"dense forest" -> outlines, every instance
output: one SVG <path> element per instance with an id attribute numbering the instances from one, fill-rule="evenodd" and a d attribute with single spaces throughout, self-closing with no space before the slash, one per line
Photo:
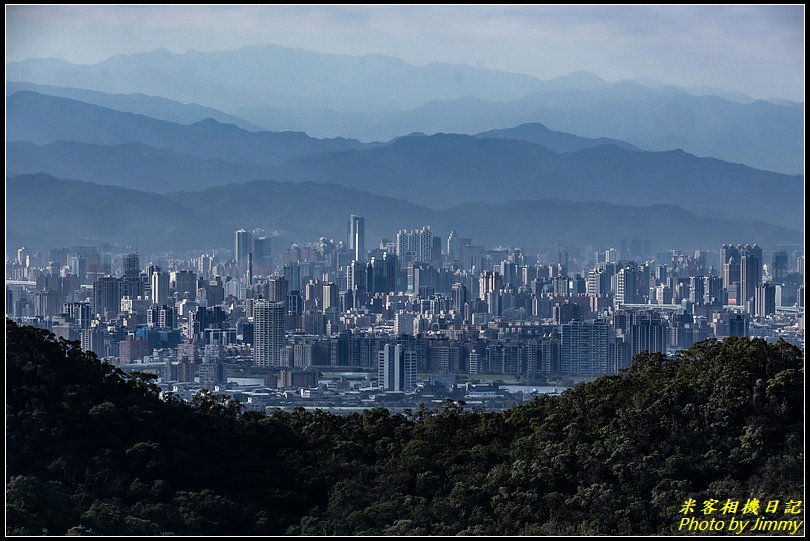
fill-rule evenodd
<path id="1" fill-rule="evenodd" d="M 470 412 L 457 402 L 396 416 L 381 408 L 341 417 L 324 412 L 242 413 L 237 402 L 203 393 L 191 404 L 163 398 L 147 375 L 130 376 L 46 331 L 6 322 L 6 533 L 11 535 L 118 534 L 263 534 L 356 535 L 523 534 L 676 534 L 684 501 L 697 501 L 696 518 L 704 519 L 700 503 L 706 500 L 799 500 L 804 492 L 803 351 L 789 344 L 742 338 L 702 342 L 672 358 L 657 354 L 640 354 L 623 374 L 581 384 L 556 398 L 545 397 L 501 413 Z"/>

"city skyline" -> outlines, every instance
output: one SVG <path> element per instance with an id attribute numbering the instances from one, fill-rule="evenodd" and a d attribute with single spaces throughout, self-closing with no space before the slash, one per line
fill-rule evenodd
<path id="1" fill-rule="evenodd" d="M 6 295 L 14 319 L 48 327 L 57 319 L 70 337 L 80 331 L 83 344 L 104 356 L 115 350 L 83 335 L 94 316 L 99 323 L 108 321 L 141 334 L 142 327 L 180 331 L 169 343 L 190 338 L 221 347 L 242 342 L 252 345 L 255 366 L 274 367 L 293 366 L 291 357 L 280 357 L 285 331 L 333 337 L 345 329 L 364 332 L 378 326 L 384 334 L 418 336 L 432 328 L 424 322 L 433 320 L 486 326 L 490 322 L 556 326 L 563 334 L 590 328 L 564 326 L 571 322 L 609 321 L 612 339 L 634 340 L 608 354 L 607 341 L 598 346 L 599 367 L 578 371 L 583 361 L 566 361 L 555 370 L 583 375 L 613 373 L 652 343 L 657 351 L 670 351 L 675 344 L 685 347 L 699 336 L 749 333 L 749 322 L 762 321 L 803 308 L 803 253 L 776 247 L 765 250 L 756 244 L 724 244 L 716 251 L 658 250 L 646 239 L 626 239 L 607 249 L 590 252 L 561 250 L 545 257 L 514 248 L 504 249 L 481 246 L 453 231 L 445 241 L 426 227 L 414 230 L 400 229 L 396 240 L 383 241 L 357 259 L 357 248 L 349 248 L 348 241 L 321 239 L 315 244 L 285 248 L 262 269 L 243 265 L 265 246 L 249 242 L 245 229 L 236 230 L 233 252 L 214 257 L 204 254 L 192 259 L 176 256 L 164 268 L 135 253 L 112 256 L 91 248 L 62 248 L 50 250 L 47 267 L 40 269 L 44 255 L 20 247 L 6 275 L 19 284 Z M 671 314 L 682 313 L 704 329 L 685 341 L 677 332 L 637 346 L 638 334 L 613 319 L 625 309 L 656 315 L 660 330 L 677 323 Z M 550 361 L 510 362 L 511 370 L 533 366 L 541 373 L 552 373 Z M 493 370 L 492 359 L 475 363 L 484 371 Z M 93 294 L 86 310 L 81 309 L 85 292 Z M 332 367 L 351 362 L 332 355 Z M 242 332 L 243 324 L 257 325 L 256 331 Z M 358 225 L 360 216 L 351 215 L 347 223 Z M 381 320 L 379 307 L 392 307 Z M 271 319 L 269 306 L 282 307 Z M 468 370 L 460 359 L 454 369 Z M 310 364 L 318 357 L 308 354 Z"/>

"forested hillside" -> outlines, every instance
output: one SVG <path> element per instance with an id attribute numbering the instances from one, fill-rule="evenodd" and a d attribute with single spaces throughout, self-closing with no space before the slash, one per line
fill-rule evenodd
<path id="1" fill-rule="evenodd" d="M 803 493 L 803 352 L 792 345 L 744 338 L 702 342 L 675 358 L 640 354 L 626 373 L 577 386 L 557 398 L 545 398 L 502 413 L 477 413 L 450 402 L 439 411 L 422 409 L 407 415 L 391 415 L 381 408 L 347 416 L 305 412 L 239 415 L 239 404 L 203 394 L 193 405 L 161 400 L 149 379 L 128 376 L 43 330 L 6 323 L 6 534 L 61 535 L 68 533 L 123 534 L 375 534 L 676 534 L 684 500 L 697 500 L 696 518 L 704 519 L 700 503 L 706 500 L 800 500 Z"/>

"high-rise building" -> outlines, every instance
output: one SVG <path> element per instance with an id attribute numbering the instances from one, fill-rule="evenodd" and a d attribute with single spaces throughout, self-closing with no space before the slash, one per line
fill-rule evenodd
<path id="1" fill-rule="evenodd" d="M 310 279 L 304 288 L 304 306 L 305 310 L 319 310 L 323 308 L 323 282 L 318 279 Z"/>
<path id="2" fill-rule="evenodd" d="M 407 335 L 414 336 L 414 315 L 409 313 L 397 313 L 394 318 L 394 333 L 396 336 Z"/>
<path id="3" fill-rule="evenodd" d="M 34 294 L 34 315 L 40 317 L 54 316 L 59 314 L 61 306 L 58 290 L 57 291 L 46 288 L 44 290 L 38 291 Z"/>
<path id="4" fill-rule="evenodd" d="M 168 272 L 154 271 L 151 276 L 151 299 L 153 304 L 163 305 L 169 303 L 170 294 L 170 290 L 169 286 L 170 282 L 170 276 Z"/>
<path id="5" fill-rule="evenodd" d="M 442 246 L 441 237 L 437 235 L 433 235 L 432 240 L 433 243 L 431 251 L 431 261 L 437 266 L 441 266 L 443 262 L 442 255 Z"/>
<path id="6" fill-rule="evenodd" d="M 357 261 L 352 261 L 347 267 L 347 290 L 352 291 L 364 292 L 367 291 L 367 279 L 366 266 L 363 262 Z"/>
<path id="7" fill-rule="evenodd" d="M 158 310 L 158 326 L 162 328 L 167 328 L 172 329 L 176 328 L 177 316 L 176 311 L 174 307 L 163 305 Z"/>
<path id="8" fill-rule="evenodd" d="M 399 265 L 397 256 L 393 253 L 387 252 L 383 254 L 383 275 L 382 282 L 383 286 L 380 291 L 388 293 L 397 291 Z"/>
<path id="9" fill-rule="evenodd" d="M 661 314 L 655 311 L 645 310 L 643 311 L 634 311 L 631 315 L 630 331 L 631 345 L 631 356 L 634 356 L 642 352 L 647 351 L 653 353 L 666 353 L 666 345 L 667 329 L 666 322 L 661 319 Z"/>
<path id="10" fill-rule="evenodd" d="M 267 367 L 272 366 L 282 366 L 283 356 L 285 349 L 285 337 L 284 326 L 285 312 L 284 303 L 258 300 L 253 303 L 254 340 L 253 349 L 254 365 Z"/>
<path id="11" fill-rule="evenodd" d="M 755 294 L 756 287 L 762 282 L 762 264 L 761 249 L 757 251 L 755 244 L 751 249 L 744 252 L 740 259 L 740 291 L 741 303 L 738 299 L 738 304 L 744 306 L 747 301 L 752 300 Z"/>
<path id="12" fill-rule="evenodd" d="M 607 374 L 609 367 L 609 341 L 610 327 L 605 321 L 572 321 L 561 326 L 560 359 L 560 372 L 570 374 L 577 374 L 587 376 L 597 376 Z"/>
<path id="13" fill-rule="evenodd" d="M 447 240 L 447 248 L 446 252 L 448 261 L 452 263 L 461 261 L 461 244 L 460 239 L 455 230 L 451 230 Z"/>
<path id="14" fill-rule="evenodd" d="M 255 275 L 267 276 L 271 271 L 272 263 L 271 238 L 262 229 L 255 229 L 252 234 L 253 270 Z"/>
<path id="15" fill-rule="evenodd" d="M 364 219 L 362 216 L 350 215 L 349 223 L 348 246 L 350 251 L 352 252 L 351 257 L 356 261 L 365 262 L 366 258 L 365 243 L 365 232 Z"/>
<path id="16" fill-rule="evenodd" d="M 696 305 L 703 305 L 705 300 L 705 277 L 703 276 L 692 276 L 690 279 L 690 287 L 689 300 Z"/>
<path id="17" fill-rule="evenodd" d="M 323 302 L 322 306 L 324 312 L 330 308 L 340 308 L 339 303 L 339 289 L 337 285 L 331 282 L 325 282 L 323 285 Z"/>
<path id="18" fill-rule="evenodd" d="M 92 319 L 90 303 L 78 302 L 72 302 L 63 304 L 62 312 L 68 314 L 80 328 L 85 329 L 89 327 Z"/>
<path id="19" fill-rule="evenodd" d="M 722 244 L 720 251 L 720 259 L 721 263 L 726 263 L 730 261 L 739 262 L 740 255 L 740 251 L 736 245 L 730 244 Z"/>
<path id="20" fill-rule="evenodd" d="M 267 279 L 266 289 L 263 293 L 266 301 L 286 303 L 288 300 L 288 295 L 290 291 L 299 291 L 299 297 L 301 291 L 297 288 L 290 288 L 290 284 L 286 277 L 278 276 L 272 276 Z"/>
<path id="21" fill-rule="evenodd" d="M 379 352 L 378 359 L 378 387 L 383 390 L 406 392 L 414 390 L 416 386 L 417 356 L 415 351 L 406 348 L 405 344 L 385 344 Z"/>
<path id="22" fill-rule="evenodd" d="M 138 254 L 129 254 L 124 256 L 123 261 L 123 273 L 121 287 L 121 297 L 127 296 L 134 299 L 144 296 L 144 287 L 140 275 L 141 270 L 140 267 Z"/>
<path id="23" fill-rule="evenodd" d="M 396 245 L 396 254 L 399 258 L 401 267 L 406 268 L 408 263 L 421 262 L 430 262 L 433 258 L 433 235 L 429 225 L 417 230 L 411 230 L 401 229 L 397 234 Z"/>
<path id="24" fill-rule="evenodd" d="M 299 290 L 295 290 L 287 293 L 287 313 L 292 316 L 297 317 L 301 315 L 304 311 L 304 302 Z"/>
<path id="25" fill-rule="evenodd" d="M 114 277 L 100 277 L 94 283 L 93 295 L 94 305 L 94 313 L 108 319 L 114 318 L 119 312 L 121 295 L 120 290 L 121 280 Z"/>
<path id="26" fill-rule="evenodd" d="M 617 276 L 615 302 L 617 305 L 628 304 L 636 304 L 640 303 L 640 298 L 637 285 L 638 281 L 638 270 L 634 267 L 628 266 L 618 271 Z"/>
<path id="27" fill-rule="evenodd" d="M 289 286 L 290 290 L 302 290 L 301 277 L 301 265 L 297 262 L 287 264 L 283 268 L 283 275 Z"/>
<path id="28" fill-rule="evenodd" d="M 499 266 L 499 271 L 502 277 L 503 284 L 517 287 L 518 283 L 518 269 L 516 263 L 506 260 L 502 260 Z"/>
<path id="29" fill-rule="evenodd" d="M 493 292 L 499 293 L 503 286 L 503 282 L 500 273 L 493 271 L 485 271 L 481 273 L 479 281 L 479 297 L 483 300 L 487 301 L 487 295 Z"/>
<path id="30" fill-rule="evenodd" d="M 172 293 L 178 293 L 181 298 L 187 298 L 192 301 L 196 300 L 197 281 L 197 277 L 192 271 L 186 270 L 179 271 L 170 271 L 170 281 L 169 286 Z"/>
<path id="31" fill-rule="evenodd" d="M 463 312 L 465 303 L 467 302 L 467 289 L 464 284 L 459 282 L 452 286 L 452 309 L 459 312 Z"/>
<path id="32" fill-rule="evenodd" d="M 722 283 L 722 278 L 718 276 L 706 276 L 704 279 L 704 304 L 725 304 L 725 300 L 723 296 Z"/>
<path id="33" fill-rule="evenodd" d="M 735 283 L 739 284 L 740 280 L 740 251 L 734 244 L 722 244 L 720 251 L 720 258 L 722 282 L 722 287 L 728 290 Z"/>
<path id="34" fill-rule="evenodd" d="M 590 271 L 589 270 L 586 286 L 586 294 L 591 295 L 602 295 L 610 293 L 610 274 L 603 269 L 595 269 Z"/>
<path id="35" fill-rule="evenodd" d="M 234 257 L 240 272 L 240 274 L 246 270 L 248 253 L 251 253 L 253 248 L 252 243 L 252 233 L 243 229 L 240 229 L 235 231 L 234 250 Z"/>
<path id="36" fill-rule="evenodd" d="M 126 278 L 138 279 L 141 271 L 139 262 L 139 258 L 138 254 L 128 254 L 123 256 L 123 277 Z"/>
<path id="37" fill-rule="evenodd" d="M 771 283 L 765 283 L 758 285 L 755 289 L 755 316 L 762 317 L 775 314 L 776 310 L 776 287 Z"/>
<path id="38" fill-rule="evenodd" d="M 774 251 L 772 258 L 770 273 L 774 281 L 781 282 L 787 276 L 788 262 L 788 253 L 784 250 Z"/>

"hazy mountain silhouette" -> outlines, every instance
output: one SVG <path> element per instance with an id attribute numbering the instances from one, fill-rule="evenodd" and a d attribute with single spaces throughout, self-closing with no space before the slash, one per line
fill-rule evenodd
<path id="1" fill-rule="evenodd" d="M 25 91 L 20 91 L 8 97 L 6 103 L 7 141 L 26 141 L 41 144 L 62 140 L 108 145 L 137 142 L 203 158 L 270 165 L 304 154 L 365 147 L 359 141 L 340 138 L 323 140 L 312 138 L 301 132 L 250 132 L 230 124 L 222 124 L 210 118 L 190 125 L 185 125 L 159 120 L 143 115 L 118 111 L 70 99 Z"/>
<path id="2" fill-rule="evenodd" d="M 206 160 L 187 154 L 180 154 L 170 150 L 152 147 L 141 143 L 126 143 L 118 145 L 99 145 L 69 141 L 59 141 L 42 145 L 25 142 L 9 142 L 6 147 L 7 175 L 47 173 L 60 178 L 79 178 L 92 182 L 160 193 L 181 190 L 192 190 L 234 182 L 271 177 L 272 167 L 253 164 L 236 163 L 215 159 Z"/>
<path id="3" fill-rule="evenodd" d="M 766 245 L 802 242 L 802 233 L 755 221 L 739 221 L 699 217 L 673 205 L 637 206 L 579 202 L 551 199 L 458 205 L 441 211 L 332 184 L 258 181 L 163 195 L 79 181 L 58 179 L 48 175 L 22 175 L 7 179 L 7 221 L 16 225 L 7 232 L 7 244 L 44 248 L 104 241 L 130 247 L 136 237 L 142 249 L 206 249 L 231 246 L 233 230 L 238 227 L 262 227 L 279 233 L 285 240 L 303 242 L 325 236 L 341 239 L 345 236 L 346 218 L 351 212 L 365 215 L 367 239 L 392 236 L 399 228 L 429 225 L 444 238 L 451 227 L 482 244 L 521 246 L 526 250 L 549 242 L 611 246 L 619 239 L 639 235 L 639 224 L 650 224 L 643 234 L 658 246 L 715 247 L 730 238 L 747 238 Z M 60 223 L 58 228 L 42 228 L 41 223 Z"/>
<path id="4" fill-rule="evenodd" d="M 140 92 L 165 97 L 185 103 L 194 102 L 225 110 L 241 106 L 275 105 L 281 107 L 323 107 L 340 110 L 373 110 L 414 107 L 432 99 L 452 99 L 469 95 L 499 101 L 515 99 L 546 88 L 543 82 L 529 76 L 456 64 L 434 63 L 424 66 L 414 66 L 396 58 L 376 54 L 355 56 L 322 53 L 273 45 L 255 45 L 227 51 L 173 53 L 162 49 L 150 52 L 114 56 L 93 65 L 79 65 L 53 59 L 36 59 L 7 63 L 7 80 L 86 88 L 112 93 Z"/>
<path id="5" fill-rule="evenodd" d="M 436 208 L 483 201 L 502 203 L 517 198 L 555 198 L 634 205 L 675 204 L 698 214 L 759 220 L 797 229 L 803 228 L 803 178 L 764 171 L 709 158 L 698 158 L 682 151 L 640 152 L 606 144 L 560 154 L 538 144 L 516 139 L 498 139 L 449 134 L 403 136 L 387 144 L 366 145 L 350 140 L 318 140 L 301 133 L 252 133 L 210 119 L 186 126 L 99 107 L 74 100 L 20 91 L 8 98 L 8 140 L 27 140 L 40 143 L 65 139 L 114 147 L 79 146 L 62 143 L 44 146 L 8 145 L 9 173 L 42 172 L 143 189 L 166 191 L 255 179 L 339 184 Z M 537 141 L 541 140 L 561 151 L 599 142 L 556 133 L 535 125 L 515 128 L 495 135 L 514 135 Z M 152 148 L 127 143 L 139 142 Z"/>
<path id="6" fill-rule="evenodd" d="M 525 75 L 461 65 L 437 63 L 417 67 L 395 58 L 378 55 L 352 56 L 321 53 L 272 45 L 259 45 L 226 51 L 173 53 L 165 50 L 115 56 L 93 65 L 79 65 L 55 59 L 34 59 L 7 63 L 7 80 L 89 89 L 110 93 L 140 93 L 227 110 L 255 125 L 278 131 L 304 131 L 314 137 L 354 137 L 365 141 L 384 140 L 415 131 L 427 133 L 449 132 L 470 134 L 540 121 L 550 129 L 591 138 L 606 137 L 628 142 L 646 150 L 670 150 L 680 148 L 688 152 L 790 174 L 803 173 L 804 104 L 800 103 L 755 100 L 750 102 L 738 93 L 706 88 L 680 88 L 645 80 L 609 83 L 586 71 L 544 81 Z"/>
<path id="7" fill-rule="evenodd" d="M 500 103 L 472 97 L 431 101 L 410 110 L 375 112 L 343 112 L 328 110 L 323 106 L 307 109 L 285 109 L 275 106 L 245 107 L 234 109 L 234 113 L 268 129 L 301 130 L 318 137 L 345 136 L 367 141 L 386 140 L 401 134 L 416 132 L 474 134 L 494 129 L 510 128 L 525 123 L 541 123 L 551 130 L 592 138 L 606 137 L 623 141 L 646 150 L 666 150 L 681 149 L 694 154 L 789 174 L 804 172 L 804 104 L 791 102 L 781 103 L 758 100 L 748 103 L 741 103 L 710 95 L 697 96 L 673 87 L 653 88 L 627 81 L 590 89 L 565 89 L 540 92 L 508 103 Z"/>
<path id="8" fill-rule="evenodd" d="M 540 145 L 512 139 L 482 139 L 463 135 L 403 136 L 383 147 L 360 151 L 347 151 L 307 156 L 291 160 L 276 168 L 274 179 L 288 181 L 333 182 L 371 192 L 400 198 L 435 208 L 482 201 L 501 203 L 515 199 L 559 198 L 586 201 L 604 201 L 627 205 L 674 204 L 703 215 L 762 220 L 799 230 L 803 227 L 803 177 L 763 171 L 710 158 L 699 158 L 681 151 L 657 152 L 638 152 L 605 145 L 564 154 L 557 154 Z"/>
<path id="9" fill-rule="evenodd" d="M 6 181 L 6 221 L 13 226 L 7 228 L 6 241 L 9 246 L 30 246 L 45 249 L 57 246 L 92 245 L 106 243 L 134 247 L 135 241 L 144 250 L 183 250 L 198 247 L 223 245 L 229 231 L 218 222 L 218 214 L 207 216 L 172 201 L 159 194 L 74 180 L 57 179 L 48 174 L 12 176 Z"/>
<path id="10" fill-rule="evenodd" d="M 513 128 L 492 130 L 477 134 L 477 138 L 516 139 L 539 144 L 557 153 L 572 152 L 606 144 L 610 144 L 628 150 L 640 150 L 639 148 L 626 142 L 608 138 L 586 138 L 561 132 L 557 132 L 549 129 L 541 123 L 527 123 Z"/>
<path id="11" fill-rule="evenodd" d="M 123 94 L 112 94 L 81 88 L 62 87 L 24 82 L 6 82 L 6 96 L 11 95 L 22 90 L 26 90 L 49 95 L 68 98 L 120 111 L 145 115 L 154 118 L 182 124 L 190 124 L 211 118 L 221 123 L 232 124 L 249 131 L 261 131 L 261 128 L 233 115 L 208 107 L 193 103 L 183 103 L 156 96 L 151 96 L 139 93 Z"/>

